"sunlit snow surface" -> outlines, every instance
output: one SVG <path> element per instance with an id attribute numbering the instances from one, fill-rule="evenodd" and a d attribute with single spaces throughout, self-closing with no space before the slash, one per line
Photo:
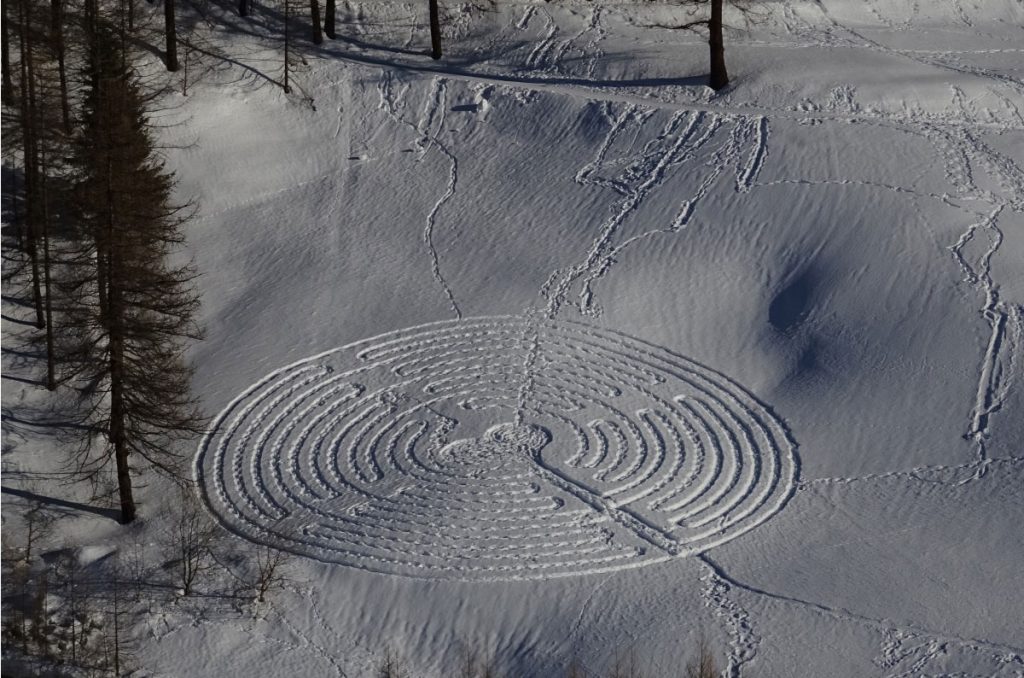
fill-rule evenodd
<path id="1" fill-rule="evenodd" d="M 708 47 L 697 36 L 652 26 L 682 22 L 680 9 L 615 3 L 448 5 L 445 60 L 429 60 L 422 3 L 347 3 L 339 8 L 339 39 L 308 55 L 293 97 L 281 94 L 280 56 L 262 34 L 277 19 L 257 13 L 209 36 L 233 57 L 164 112 L 168 162 L 179 174 L 181 196 L 198 196 L 201 209 L 187 236 L 200 271 L 208 338 L 195 349 L 197 391 L 219 425 L 200 446 L 195 468 L 211 512 L 237 534 L 300 554 L 295 589 L 244 621 L 209 606 L 198 623 L 186 609 L 154 615 L 143 651 L 148 664 L 172 675 L 367 675 L 389 645 L 421 676 L 452 675 L 465 642 L 493 653 L 513 676 L 547 676 L 567 656 L 598 672 L 631 649 L 651 676 L 677 674 L 702 634 L 721 653 L 732 676 L 1020 676 L 1024 671 L 1024 529 L 1024 169 L 1024 11 L 1019 2 L 795 1 L 765 4 L 757 23 L 726 38 L 732 86 L 718 95 L 702 86 Z M 32 447 L 5 421 L 5 446 L 29 469 Z M 5 415 L 22 401 L 5 382 Z"/>

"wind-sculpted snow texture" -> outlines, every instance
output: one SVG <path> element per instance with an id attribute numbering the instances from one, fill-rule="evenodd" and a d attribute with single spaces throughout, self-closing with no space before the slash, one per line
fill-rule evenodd
<path id="1" fill-rule="evenodd" d="M 208 501 L 227 526 L 248 538 L 322 560 L 377 571 L 417 576 L 473 579 L 546 577 L 614 570 L 699 552 L 749 531 L 778 511 L 792 491 L 796 470 L 793 449 L 778 421 L 738 386 L 721 375 L 638 340 L 581 324 L 508 317 L 438 323 L 380 336 L 293 365 L 271 374 L 230 405 L 203 446 L 197 467 Z"/>
<path id="2" fill-rule="evenodd" d="M 219 621 L 196 627 L 170 613 L 147 652 L 173 675 L 209 675 L 213 646 L 231 675 L 370 675 L 389 645 L 417 676 L 458 674 L 462 642 L 494 654 L 507 676 L 558 676 L 574 656 L 588 675 L 608 675 L 619 654 L 635 650 L 644 675 L 676 675 L 703 635 L 728 676 L 974 676 L 1023 678 L 1022 591 L 1024 456 L 1024 90 L 1020 0 L 786 0 L 757 2 L 758 18 L 725 37 L 732 84 L 718 93 L 706 88 L 707 42 L 695 33 L 657 28 L 686 20 L 680 4 L 589 1 L 445 2 L 445 59 L 429 59 L 425 4 L 408 0 L 354 0 L 339 5 L 339 38 L 319 46 L 295 74 L 316 105 L 279 92 L 279 33 L 227 12 L 213 40 L 236 60 L 190 90 L 183 123 L 163 129 L 181 194 L 203 205 L 188 240 L 200 270 L 207 340 L 195 346 L 196 394 L 219 420 L 202 444 L 196 471 L 208 507 L 228 529 L 251 541 L 295 553 L 297 588 L 232 633 Z M 21 385 L 6 381 L 4 407 L 17 409 Z M 15 440 L 26 470 L 45 457 Z"/>

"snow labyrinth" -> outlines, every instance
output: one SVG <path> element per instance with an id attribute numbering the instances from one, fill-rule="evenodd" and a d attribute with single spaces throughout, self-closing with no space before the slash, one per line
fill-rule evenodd
<path id="1" fill-rule="evenodd" d="M 203 442 L 196 462 L 201 491 L 212 510 L 228 528 L 249 539 L 320 560 L 384 573 L 458 579 L 522 579 L 609 571 L 697 553 L 745 533 L 778 512 L 791 494 L 797 472 L 794 450 L 780 422 L 733 381 L 692 362 L 627 336 L 573 322 L 523 317 L 496 317 L 434 323 L 379 336 L 290 365 L 269 375 L 230 404 Z"/>

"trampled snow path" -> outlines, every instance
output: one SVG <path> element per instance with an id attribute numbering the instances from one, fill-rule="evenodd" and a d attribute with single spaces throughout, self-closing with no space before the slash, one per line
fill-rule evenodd
<path id="1" fill-rule="evenodd" d="M 612 123 L 594 161 L 580 169 L 575 179 L 582 184 L 595 184 L 615 191 L 623 197 L 602 227 L 590 250 L 578 265 L 553 273 L 542 291 L 547 305 L 536 314 L 548 321 L 559 315 L 571 292 L 577 294 L 579 300 L 571 305 L 585 315 L 601 313 L 594 299 L 593 286 L 614 264 L 627 247 L 653 235 L 679 232 L 692 218 L 696 206 L 712 185 L 727 171 L 734 167 L 736 190 L 742 194 L 757 186 L 757 176 L 765 161 L 770 130 L 769 117 L 755 113 L 722 112 L 714 106 L 690 107 L 678 111 L 664 128 L 638 155 L 618 158 L 607 157 L 617 135 L 631 127 L 642 127 L 649 117 L 653 102 L 622 96 L 611 96 L 604 104 L 604 113 Z M 298 541 L 328 551 L 317 540 L 338 539 L 337 530 L 324 530 L 323 520 L 317 523 L 313 518 L 340 515 L 351 524 L 341 533 L 361 535 L 361 547 L 372 550 L 378 546 L 359 526 L 359 515 L 372 500 L 404 501 L 414 489 L 399 480 L 364 477 L 354 484 L 340 471 L 334 479 L 344 478 L 340 487 L 320 486 L 320 492 L 312 492 L 312 505 L 299 512 L 286 511 L 281 515 L 269 514 L 270 527 L 256 521 L 241 531 L 255 538 L 273 542 L 284 537 L 268 538 L 266 530 L 284 532 L 294 527 L 304 534 Z M 404 97 L 394 90 L 395 81 L 390 71 L 386 71 L 379 87 L 382 110 L 393 119 L 416 133 L 421 156 L 435 147 L 451 162 L 451 172 L 447 187 L 428 216 L 422 239 L 431 255 L 433 275 L 446 295 L 457 318 L 462 317 L 454 293 L 442 273 L 433 237 L 439 210 L 454 194 L 458 179 L 458 161 L 439 138 L 444 125 L 446 78 L 436 77 L 418 122 L 411 122 L 403 115 Z M 532 482 L 542 481 L 552 485 L 603 515 L 603 521 L 618 524 L 620 528 L 648 543 L 633 549 L 649 560 L 648 547 L 655 546 L 662 554 L 695 553 L 707 548 L 697 538 L 695 547 L 686 539 L 679 541 L 671 526 L 668 530 L 656 520 L 648 524 L 630 511 L 619 511 L 620 504 L 604 502 L 606 490 L 580 489 L 577 478 L 571 477 L 561 485 L 558 476 L 546 474 L 544 463 L 530 470 Z M 661 184 L 669 172 L 689 163 L 705 175 L 695 193 L 681 203 L 677 217 L 669 224 L 615 240 L 625 222 L 649 194 Z M 552 379 L 546 368 L 537 368 L 537 360 L 550 361 L 550 356 L 534 354 L 537 346 L 530 344 L 528 330 L 520 344 L 532 346 L 523 356 L 525 368 L 520 367 L 518 376 L 511 372 L 502 378 L 516 389 L 516 406 L 506 422 L 521 425 L 529 419 L 523 415 L 524 398 L 533 398 L 534 382 Z M 837 122 L 879 124 L 896 127 L 910 124 L 908 119 L 858 110 L 853 104 L 853 93 L 849 91 L 838 107 L 828 112 L 801 110 L 795 112 L 815 120 L 826 118 Z M 952 138 L 953 155 L 966 153 L 961 142 L 972 139 L 969 125 L 950 117 L 914 126 L 912 133 L 921 133 L 941 147 Z M 971 435 L 981 436 L 979 431 L 998 396 L 998 390 L 989 387 L 991 368 L 983 368 L 979 389 L 979 404 L 974 415 Z M 556 550 L 576 548 L 585 543 L 596 553 L 611 555 L 593 546 L 599 541 L 597 534 L 610 543 L 615 541 L 592 530 L 585 520 L 573 517 L 573 528 L 582 536 L 575 542 L 567 541 L 557 544 Z M 370 569 L 397 570 L 417 574 L 421 568 L 430 571 L 435 568 L 427 563 L 384 558 L 379 562 L 397 562 L 383 566 L 362 565 Z M 243 498 L 251 491 L 257 496 L 267 491 L 262 485 L 264 472 L 253 463 L 253 480 L 241 482 L 237 469 L 233 473 Z M 523 576 L 516 566 L 505 563 L 495 568 L 479 568 L 471 562 L 459 576 L 495 576 L 495 572 Z M 993 341 L 995 345 L 986 358 L 986 364 L 992 363 L 999 351 L 1001 335 L 1006 331 L 1005 317 L 1014 315 L 1009 310 L 993 317 Z M 392 536 L 393 540 L 421 559 L 430 560 L 420 541 Z M 995 158 L 986 164 L 1008 179 L 1002 183 L 1016 186 L 1012 163 L 1005 169 Z M 515 81 L 510 78 L 477 77 L 465 74 L 448 74 L 458 79 L 470 79 L 489 84 Z M 373 484 L 372 492 L 349 499 L 338 494 L 340 490 L 359 492 L 358 482 Z M 985 275 L 972 276 L 972 269 L 959 254 L 962 242 L 953 248 L 970 279 L 981 284 Z M 484 449 L 492 442 L 483 430 L 476 437 L 466 438 Z M 959 193 L 968 193 L 970 198 L 989 197 L 972 194 L 970 183 L 953 181 Z M 649 428 L 652 420 L 638 410 L 629 415 L 634 425 L 643 420 Z M 533 569 L 546 570 L 541 576 L 557 573 L 561 566 L 556 563 Z M 512 322 L 534 327 L 533 312 Z M 523 29 L 536 15 L 531 6 L 520 22 Z M 537 90 L 574 89 L 567 85 L 536 85 Z M 269 437 L 263 435 L 254 449 L 260 455 Z M 349 562 L 346 556 L 317 556 L 337 562 Z M 976 228 L 988 228 L 994 217 L 964 235 L 969 241 Z M 536 484 L 526 484 L 521 489 L 526 493 L 537 493 Z M 990 298 L 986 308 L 986 316 L 994 314 L 995 305 Z M 599 15 L 595 10 L 590 28 L 599 27 Z M 553 46 L 542 40 L 536 49 L 549 50 Z M 448 417 L 446 427 L 455 427 L 459 420 Z M 613 569 L 623 565 L 597 566 L 594 570 Z M 585 30 L 564 43 L 563 48 L 584 34 Z M 960 176 L 951 162 L 951 180 Z M 590 435 L 607 438 L 598 427 Z M 539 449 L 522 456 L 540 458 Z M 931 196 L 950 203 L 951 195 Z M 252 444 L 251 434 L 243 437 L 245 444 Z M 236 500 L 225 495 L 225 507 Z M 790 117 L 786 111 L 772 111 L 784 117 Z M 550 32 L 558 33 L 554 24 L 550 22 Z M 296 489 L 301 496 L 304 486 L 299 485 Z M 908 189 L 882 186 L 903 192 Z M 406 527 L 406 536 L 410 531 L 415 538 L 415 531 Z M 491 425 L 502 424 L 500 416 Z M 288 495 L 287 482 L 281 491 Z M 357 560 L 377 561 L 359 556 Z M 641 450 L 653 449 L 644 443 Z M 294 465 L 294 456 L 305 453 L 292 451 Z M 638 463 L 642 467 L 647 461 L 641 459 Z M 376 517 L 383 521 L 385 512 Z M 342 398 L 356 398 L 358 393 Z M 489 546 L 479 552 L 494 550 Z M 376 451 L 364 452 L 372 457 Z M 613 560 L 622 558 L 617 552 Z M 606 480 L 595 476 L 594 481 Z"/>
<path id="2" fill-rule="evenodd" d="M 442 208 L 455 194 L 458 183 L 458 160 L 440 138 L 440 134 L 444 127 L 446 107 L 447 85 L 443 78 L 434 78 L 421 116 L 417 124 L 404 119 L 405 97 L 410 89 L 404 84 L 399 91 L 395 91 L 395 80 L 391 71 L 386 71 L 378 84 L 379 110 L 384 111 L 391 119 L 415 132 L 417 136 L 416 142 L 420 161 L 431 148 L 436 148 L 449 163 L 448 179 L 444 191 L 427 215 L 422 238 L 431 259 L 431 270 L 434 278 L 441 288 L 455 317 L 461 318 L 462 314 L 453 292 L 441 270 L 440 257 L 434 238 L 438 215 Z"/>
<path id="3" fill-rule="evenodd" d="M 480 319 L 410 329 L 333 351 L 277 371 L 229 406 L 204 444 L 196 467 L 208 501 L 227 526 L 252 539 L 324 560 L 371 570 L 421 576 L 476 579 L 542 577 L 605 571 L 701 552 L 753 528 L 780 508 L 795 484 L 796 461 L 782 424 L 728 379 L 657 348 L 601 330 L 555 320 L 574 289 L 581 300 L 570 305 L 584 315 L 599 315 L 593 287 L 628 247 L 656 234 L 680 232 L 714 182 L 734 167 L 736 192 L 749 192 L 767 155 L 768 119 L 679 110 L 639 152 L 618 156 L 617 137 L 641 134 L 652 113 L 629 103 L 617 114 L 607 105 L 611 127 L 594 161 L 579 169 L 575 181 L 612 189 L 621 196 L 580 263 L 551 275 L 541 292 L 544 305 L 516 318 Z M 433 236 L 440 208 L 455 194 L 459 162 L 442 141 L 447 83 L 435 76 L 417 123 L 406 116 L 408 89 L 387 70 L 378 85 L 380 111 L 415 134 L 421 158 L 435 147 L 452 165 L 448 186 L 427 217 L 422 239 L 430 255 L 432 272 L 459 321 L 463 315 L 442 272 Z M 674 172 L 686 167 L 702 179 L 668 225 L 620 235 L 638 208 Z M 560 50 L 600 24 L 596 10 L 587 28 L 567 41 Z"/>
<path id="4" fill-rule="evenodd" d="M 443 322 L 383 335 L 279 369 L 244 394 L 223 413 L 201 448 L 196 470 L 208 503 L 227 527 L 248 538 L 325 561 L 371 570 L 413 576 L 470 579 L 513 579 L 559 576 L 615 570 L 701 552 L 752 529 L 778 512 L 793 490 L 797 468 L 793 448 L 782 425 L 744 390 L 721 375 L 639 340 L 580 324 L 509 317 Z M 521 367 L 531 353 L 536 363 L 526 376 Z M 532 380 L 525 405 L 521 396 L 523 379 Z"/>
<path id="5" fill-rule="evenodd" d="M 601 311 L 595 300 L 594 286 L 614 265 L 628 249 L 651 237 L 678 233 L 689 225 L 700 202 L 724 173 L 731 170 L 735 171 L 735 188 L 738 193 L 749 192 L 767 156 L 769 127 L 767 118 L 759 116 L 750 117 L 685 110 L 677 112 L 660 132 L 636 154 L 629 154 L 623 157 L 609 157 L 609 150 L 620 135 L 637 134 L 653 112 L 628 103 L 618 116 L 605 113 L 611 125 L 594 161 L 582 167 L 575 177 L 577 183 L 595 185 L 611 189 L 623 196 L 601 227 L 583 261 L 564 270 L 556 270 L 548 279 L 541 291 L 546 300 L 545 317 L 555 317 L 567 302 L 569 293 L 578 287 L 576 308 L 583 316 L 598 316 Z M 672 173 L 684 167 L 701 179 L 694 193 L 682 201 L 674 218 L 666 225 L 647 229 L 624 238 L 619 237 L 625 223 L 649 195 L 664 183 Z M 729 134 L 719 134 L 724 128 Z"/>
<path id="6" fill-rule="evenodd" d="M 445 96 L 454 99 L 462 81 L 514 96 L 521 104 L 559 94 L 594 103 L 609 123 L 596 157 L 575 174 L 576 182 L 616 193 L 616 203 L 594 224 L 594 241 L 569 256 L 570 266 L 553 273 L 538 308 L 531 308 L 521 318 L 469 319 L 451 329 L 492 322 L 502 330 L 453 340 L 448 329 L 440 332 L 439 353 L 423 353 L 423 375 L 388 372 L 392 367 L 377 365 L 380 376 L 372 385 L 352 378 L 352 390 L 322 384 L 354 369 L 351 346 L 284 369 L 234 403 L 232 414 L 220 423 L 235 428 L 224 459 L 247 445 L 263 459 L 233 468 L 227 462 L 222 498 L 211 503 L 232 529 L 255 539 L 328 561 L 389 573 L 458 579 L 523 579 L 622 569 L 707 549 L 699 539 L 691 547 L 648 497 L 624 504 L 612 496 L 616 473 L 588 466 L 588 451 L 603 447 L 611 460 L 627 423 L 641 432 L 627 438 L 622 457 L 631 461 L 623 471 L 656 467 L 667 472 L 671 489 L 674 444 L 686 452 L 688 434 L 669 386 L 640 384 L 660 399 L 652 408 L 650 396 L 614 364 L 595 367 L 591 357 L 551 357 L 538 328 L 581 313 L 598 316 L 602 277 L 625 272 L 627 247 L 661 233 L 680 233 L 714 182 L 734 182 L 738 193 L 784 184 L 871 187 L 895 192 L 910 201 L 935 200 L 974 217 L 963 234 L 943 237 L 938 251 L 979 295 L 978 310 L 992 329 L 987 349 L 979 358 L 976 400 L 964 403 L 966 435 L 977 443 L 978 458 L 959 464 L 902 468 L 891 473 L 803 480 L 807 488 L 877 482 L 888 477 L 942 484 L 967 483 L 1008 461 L 988 459 L 984 443 L 1019 371 L 1023 332 L 1021 305 L 999 287 L 991 262 L 998 257 L 1006 226 L 1021 212 L 1024 192 L 1018 163 L 995 152 L 986 135 L 1024 128 L 1015 100 L 1017 80 L 992 76 L 995 113 L 952 85 L 954 107 L 941 113 L 860 107 L 854 86 L 836 87 L 832 102 L 765 105 L 729 99 L 660 101 L 638 86 L 635 91 L 568 75 L 553 62 L 552 55 L 574 48 L 588 31 L 557 22 L 536 4 L 515 12 L 515 28 L 529 29 L 535 54 L 532 73 L 470 73 L 466 68 L 389 64 L 374 54 L 354 54 L 348 60 L 383 66 L 382 109 L 415 134 L 421 159 L 437 160 L 435 182 L 450 168 L 447 184 L 439 183 L 422 237 L 435 280 L 460 318 L 456 296 L 468 307 L 469 290 L 455 287 L 454 260 L 447 280 L 440 263 L 449 250 L 434 248 L 435 229 L 447 228 L 445 206 L 473 193 L 472 159 L 465 155 L 463 183 L 455 197 L 460 146 L 445 127 Z M 1021 664 L 1021 650 L 894 616 L 861 614 L 823 596 L 757 586 L 755 576 L 733 577 L 734 562 L 703 557 L 702 597 L 730 640 L 727 655 L 730 676 L 772 643 L 770 625 L 762 625 L 763 604 L 865 626 L 883 638 L 875 664 L 890 677 L 940 672 L 944 654 L 996 655 L 1009 671 Z M 789 123 L 880 127 L 923 138 L 937 151 L 950 188 L 848 178 L 844 175 L 818 180 L 798 175 L 759 181 L 773 133 L 784 139 Z M 891 48 L 865 40 L 835 21 L 828 30 L 837 43 L 982 78 L 992 74 L 959 62 L 969 52 Z M 697 177 L 683 196 L 678 219 L 648 224 L 636 218 L 671 171 Z M 387 90 L 407 78 L 403 70 L 428 73 L 427 99 L 407 105 L 401 89 Z M 314 380 L 277 402 L 299 365 L 333 365 L 335 372 L 302 375 Z M 788 491 L 765 490 L 775 509 L 756 508 L 748 517 L 751 528 L 783 505 Z M 618 430 L 587 409 L 614 402 L 621 412 Z M 432 374 L 433 363 L 465 359 L 466 372 Z M 440 326 L 419 326 L 359 344 L 372 344 L 431 331 Z M 313 452 L 307 441 L 292 445 L 307 430 L 312 438 L 333 425 L 346 431 L 326 435 Z M 481 501 L 480 492 L 496 493 L 492 467 L 504 475 L 495 503 Z M 456 388 L 476 386 L 492 395 L 458 399 Z M 422 480 L 439 468 L 449 474 L 432 485 Z M 649 139 L 641 150 L 616 138 Z M 312 404 L 315 395 L 337 399 L 339 404 Z M 248 416 L 238 414 L 257 398 L 265 398 Z M 577 407 L 572 388 L 592 399 Z M 719 544 L 740 533 L 724 526 Z M 285 468 L 283 486 L 274 485 L 276 468 Z M 729 445 L 742 443 L 742 436 L 719 435 Z M 439 380 L 446 386 L 431 394 L 422 390 Z M 572 372 L 574 362 L 586 363 L 590 372 Z M 557 425 L 537 421 L 558 411 Z M 656 472 L 638 488 L 661 482 Z M 590 18 L 600 31 L 600 8 Z M 317 464 L 328 479 L 318 486 Z M 287 474 L 305 474 L 302 486 Z M 558 340 L 570 356 L 574 344 Z"/>

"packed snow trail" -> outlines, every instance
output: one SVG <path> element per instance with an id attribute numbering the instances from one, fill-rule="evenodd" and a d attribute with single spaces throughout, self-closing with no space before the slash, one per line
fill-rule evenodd
<path id="1" fill-rule="evenodd" d="M 280 369 L 239 397 L 222 415 L 202 445 L 196 472 L 208 502 L 227 528 L 251 539 L 328 562 L 411 576 L 466 579 L 524 579 L 616 570 L 703 551 L 749 531 L 779 511 L 793 491 L 797 469 L 793 447 L 780 423 L 739 387 L 717 373 L 632 338 L 579 324 L 508 317 L 453 321 L 412 328 L 365 341 Z M 536 333 L 538 363 L 525 420 L 515 421 L 524 333 Z M 482 418 L 490 425 L 481 436 L 451 440 L 457 422 Z"/>
<path id="2" fill-rule="evenodd" d="M 448 179 L 443 193 L 428 213 L 421 238 L 430 256 L 432 275 L 442 290 L 455 317 L 462 318 L 462 314 L 451 288 L 441 271 L 440 256 L 435 243 L 435 233 L 438 216 L 443 206 L 455 196 L 458 180 L 458 159 L 439 138 L 445 123 L 447 84 L 443 78 L 434 78 L 421 116 L 417 123 L 408 122 L 402 115 L 405 108 L 405 99 L 409 94 L 410 88 L 406 84 L 397 93 L 394 88 L 394 74 L 390 71 L 385 71 L 378 85 L 379 109 L 400 125 L 410 128 L 417 134 L 416 145 L 419 150 L 418 163 L 432 149 L 437 149 L 449 163 Z"/>

